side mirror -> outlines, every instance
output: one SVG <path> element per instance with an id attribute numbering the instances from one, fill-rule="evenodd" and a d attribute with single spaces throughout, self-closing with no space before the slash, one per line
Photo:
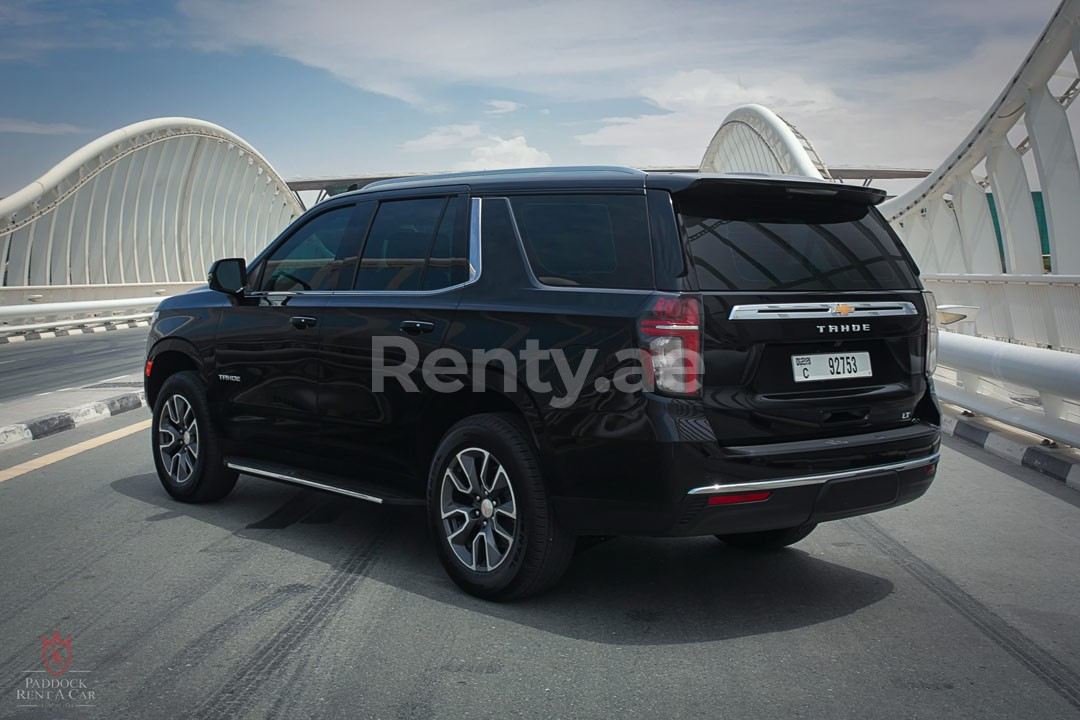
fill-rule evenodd
<path id="1" fill-rule="evenodd" d="M 208 283 L 210 289 L 236 297 L 242 297 L 244 293 L 244 288 L 246 276 L 246 261 L 242 258 L 228 258 L 215 261 L 208 272 Z"/>

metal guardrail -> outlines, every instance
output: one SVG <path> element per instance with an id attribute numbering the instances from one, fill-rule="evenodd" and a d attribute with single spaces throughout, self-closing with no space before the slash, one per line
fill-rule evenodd
<path id="1" fill-rule="evenodd" d="M 1053 350 L 1031 347 L 944 331 L 939 334 L 939 369 L 935 379 L 937 394 L 943 400 L 974 412 L 1070 446 L 1080 448 L 1080 355 Z"/>
<path id="2" fill-rule="evenodd" d="M 45 330 L 74 325 L 84 325 L 128 321 L 150 316 L 163 298 L 159 296 L 149 297 L 103 300 L 0 306 L 0 334 L 13 334 Z"/>
<path id="3" fill-rule="evenodd" d="M 937 274 L 923 276 L 924 287 L 933 291 L 939 306 L 952 304 L 978 308 L 975 323 L 975 335 L 1080 354 L 1080 275 L 987 275 Z"/>
<path id="4" fill-rule="evenodd" d="M 150 297 L 155 296 L 164 297 L 183 293 L 205 284 L 205 281 L 199 282 L 106 284 L 92 285 L 56 285 L 0 287 L 0 306 L 32 304 L 44 305 L 54 303 L 78 302 Z"/>

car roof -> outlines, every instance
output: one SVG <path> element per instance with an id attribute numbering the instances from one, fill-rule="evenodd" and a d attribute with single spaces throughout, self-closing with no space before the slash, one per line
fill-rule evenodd
<path id="1" fill-rule="evenodd" d="M 376 181 L 360 189 L 335 196 L 335 200 L 350 196 L 362 196 L 386 192 L 412 191 L 408 194 L 431 189 L 459 188 L 482 193 L 524 191 L 556 187 L 560 189 L 606 189 L 642 190 L 652 188 L 678 192 L 701 183 L 761 184 L 828 188 L 834 191 L 842 188 L 845 194 L 867 195 L 866 200 L 875 203 L 884 198 L 884 193 L 879 190 L 854 186 L 801 176 L 761 173 L 646 172 L 635 168 L 614 166 L 577 166 L 573 167 L 547 167 L 463 172 L 398 178 Z"/>

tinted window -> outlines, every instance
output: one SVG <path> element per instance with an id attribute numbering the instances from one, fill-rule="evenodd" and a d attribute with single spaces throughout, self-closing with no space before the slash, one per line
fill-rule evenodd
<path id="1" fill-rule="evenodd" d="M 510 199 L 528 259 L 535 275 L 542 283 L 556 285 L 642 289 L 652 287 L 653 279 L 648 220 L 644 196 L 628 195 L 564 195 L 560 196 L 521 196 Z"/>
<path id="2" fill-rule="evenodd" d="M 340 256 L 353 210 L 351 206 L 331 210 L 315 217 L 304 224 L 267 258 L 260 290 L 277 292 L 311 290 L 331 290 L 336 289 L 341 268 Z"/>
<path id="3" fill-rule="evenodd" d="M 389 201 L 380 204 L 365 243 L 355 284 L 357 290 L 419 290 L 429 252 L 447 202 L 447 198 L 425 198 L 423 199 Z"/>
<path id="4" fill-rule="evenodd" d="M 880 215 L 867 206 L 826 200 L 801 200 L 774 196 L 771 202 L 760 202 L 757 197 L 744 202 L 716 201 L 677 202 L 691 256 L 702 290 L 852 290 L 909 289 L 917 286 L 912 267 Z"/>
<path id="5" fill-rule="evenodd" d="M 451 199 L 447 206 L 436 234 L 422 284 L 423 290 L 432 290 L 462 283 L 467 279 L 467 239 L 465 235 L 464 210 L 465 205 L 462 199 Z"/>

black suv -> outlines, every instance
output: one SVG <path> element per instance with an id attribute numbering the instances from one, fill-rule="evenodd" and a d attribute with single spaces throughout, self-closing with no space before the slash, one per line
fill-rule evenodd
<path id="1" fill-rule="evenodd" d="M 775 549 L 800 541 L 820 522 L 881 510 L 921 497 L 933 480 L 938 462 L 940 416 L 932 388 L 937 333 L 932 295 L 923 291 L 912 259 L 874 206 L 885 196 L 877 190 L 785 176 L 664 174 L 621 168 L 571 168 L 474 173 L 379 182 L 320 203 L 294 222 L 256 260 L 219 259 L 209 271 L 209 286 L 161 302 L 149 336 L 145 392 L 153 411 L 153 457 L 164 488 L 177 500 L 200 502 L 223 498 L 242 474 L 306 486 L 376 503 L 424 506 L 441 561 L 457 585 L 478 596 L 504 600 L 539 592 L 561 577 L 581 536 L 712 536 L 739 548 Z"/>

